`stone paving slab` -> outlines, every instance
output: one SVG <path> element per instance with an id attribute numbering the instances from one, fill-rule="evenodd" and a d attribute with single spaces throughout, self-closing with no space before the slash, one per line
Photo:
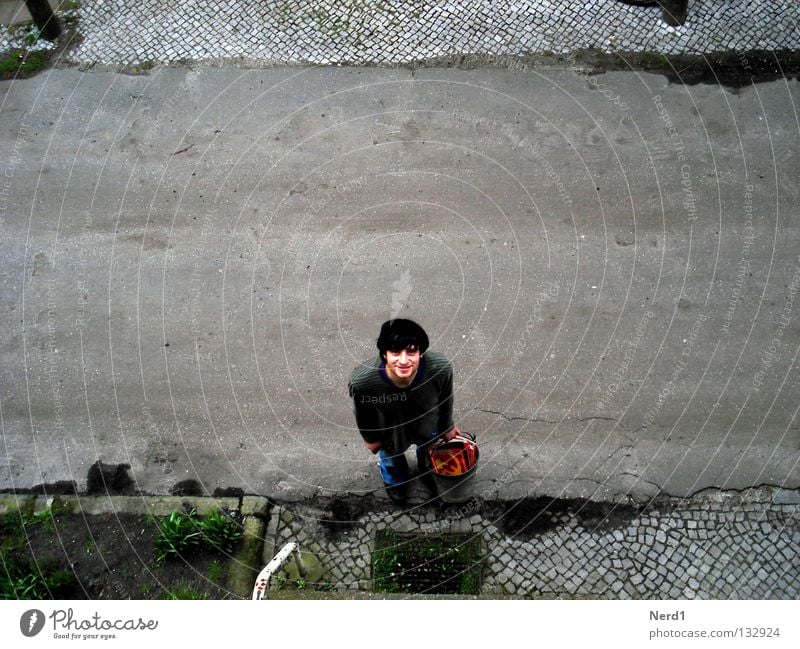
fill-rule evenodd
<path id="1" fill-rule="evenodd" d="M 524 54 L 565 53 L 587 48 L 610 52 L 660 52 L 666 54 L 702 54 L 721 51 L 797 49 L 800 45 L 800 33 L 797 28 L 800 11 L 796 2 L 778 0 L 767 3 L 712 0 L 690 3 L 686 24 L 674 28 L 662 21 L 660 8 L 632 6 L 611 0 L 499 0 L 435 2 L 431 1 L 301 0 L 267 3 L 257 0 L 211 0 L 172 2 L 157 0 L 82 0 L 78 10 L 82 42 L 67 56 L 73 63 L 138 65 L 147 62 L 157 63 L 234 60 L 256 63 L 370 64 L 399 65 L 421 60 L 475 54 L 514 56 Z M 0 37 L 0 49 L 9 47 L 9 35 Z"/>

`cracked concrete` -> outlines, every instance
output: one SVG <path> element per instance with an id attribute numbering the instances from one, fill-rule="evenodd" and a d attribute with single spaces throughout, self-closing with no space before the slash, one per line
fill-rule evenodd
<path id="1" fill-rule="evenodd" d="M 603 421 L 618 422 L 616 418 L 601 416 L 581 416 L 565 417 L 560 420 L 550 420 L 548 419 L 505 415 L 505 413 L 491 410 L 476 408 L 475 410 L 482 413 L 498 415 L 507 421 L 526 421 L 534 423 L 560 424 L 571 420 L 581 422 L 597 420 Z"/>

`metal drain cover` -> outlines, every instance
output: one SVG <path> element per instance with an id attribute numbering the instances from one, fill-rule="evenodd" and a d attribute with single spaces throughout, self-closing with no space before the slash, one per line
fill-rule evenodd
<path id="1" fill-rule="evenodd" d="M 404 533 L 399 533 L 392 530 L 377 531 L 372 563 L 375 592 L 430 594 L 479 594 L 481 583 L 482 546 L 480 536 L 452 534 L 435 534 L 431 535 Z"/>

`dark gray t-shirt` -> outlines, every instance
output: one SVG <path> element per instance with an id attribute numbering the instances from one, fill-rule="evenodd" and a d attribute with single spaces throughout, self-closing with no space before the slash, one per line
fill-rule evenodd
<path id="1" fill-rule="evenodd" d="M 353 399 L 356 422 L 363 438 L 367 443 L 381 442 L 383 450 L 390 453 L 401 453 L 412 444 L 421 444 L 429 440 L 432 435 L 449 431 L 453 426 L 453 369 L 449 361 L 439 353 L 428 351 L 420 359 L 420 366 L 412 383 L 407 389 L 395 386 L 386 375 L 382 359 L 377 357 L 360 365 L 353 371 L 349 385 L 349 393 Z"/>

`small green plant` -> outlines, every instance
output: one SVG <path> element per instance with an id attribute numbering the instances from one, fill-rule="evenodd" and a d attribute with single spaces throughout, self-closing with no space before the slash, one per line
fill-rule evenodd
<path id="1" fill-rule="evenodd" d="M 24 37 L 24 43 L 29 47 L 33 46 L 40 38 L 40 33 L 38 29 L 34 28 Z"/>
<path id="2" fill-rule="evenodd" d="M 243 535 L 242 529 L 231 517 L 221 512 L 213 512 L 201 518 L 194 509 L 188 512 L 175 512 L 155 523 L 159 529 L 159 535 L 155 542 L 156 560 L 159 565 L 168 559 L 179 557 L 201 546 L 205 546 L 230 555 Z"/>
<path id="3" fill-rule="evenodd" d="M 222 569 L 222 565 L 219 561 L 215 560 L 211 562 L 208 568 L 208 575 L 209 581 L 214 583 L 218 583 L 220 579 Z"/>
<path id="4" fill-rule="evenodd" d="M 41 524 L 49 531 L 55 531 L 55 526 L 54 513 L 52 509 L 48 508 L 40 512 L 33 514 L 31 521 L 32 525 Z"/>
<path id="5" fill-rule="evenodd" d="M 241 528 L 227 515 L 220 512 L 212 512 L 206 516 L 200 523 L 200 529 L 202 533 L 204 542 L 226 554 L 232 553 L 235 546 L 242 537 L 243 533 Z"/>
<path id="6" fill-rule="evenodd" d="M 159 535 L 155 542 L 156 561 L 159 565 L 170 558 L 176 558 L 190 550 L 195 548 L 201 543 L 203 536 L 196 519 L 196 513 L 193 509 L 190 513 L 174 512 L 158 523 Z"/>
<path id="7" fill-rule="evenodd" d="M 306 589 L 308 585 L 305 579 L 301 577 L 295 580 L 295 586 L 297 590 L 304 590 Z"/>

